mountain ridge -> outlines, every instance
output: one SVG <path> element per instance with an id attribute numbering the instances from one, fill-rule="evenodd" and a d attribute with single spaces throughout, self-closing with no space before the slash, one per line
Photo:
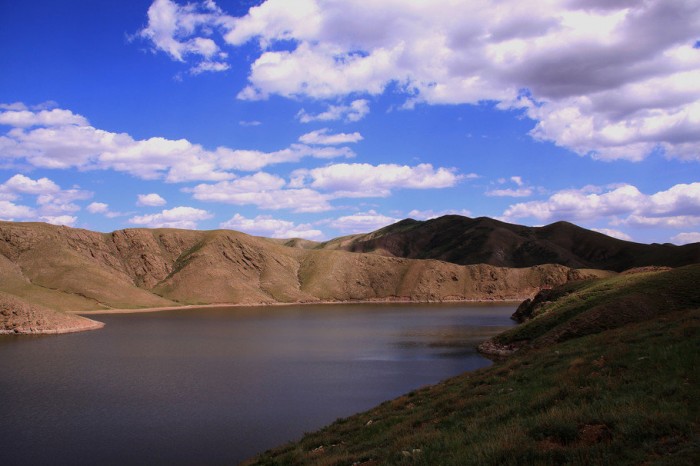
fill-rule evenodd
<path id="1" fill-rule="evenodd" d="M 525 268 L 509 268 L 480 264 L 466 266 L 429 259 L 423 260 L 300 247 L 310 244 L 273 241 L 230 230 L 128 229 L 105 233 L 48 224 L 0 222 L 0 291 L 28 304 L 59 311 L 82 311 L 215 304 L 260 305 L 283 303 L 382 301 L 406 301 L 423 302 L 476 300 L 520 300 L 533 295 L 541 289 L 583 278 L 604 275 L 608 272 L 572 269 L 566 266 L 546 264 Z M 1 326 L 14 328 L 11 315 Z M 30 322 L 21 328 L 48 328 Z"/>
<path id="2" fill-rule="evenodd" d="M 622 241 L 563 222 L 536 228 L 508 224 L 491 219 L 448 216 L 424 222 L 408 219 L 364 235 L 352 235 L 321 243 L 295 239 L 274 239 L 257 237 L 231 230 L 126 229 L 105 233 L 40 223 L 0 222 L 0 292 L 33 308 L 75 312 L 99 310 L 152 308 L 215 304 L 258 305 L 288 303 L 379 301 L 406 301 L 421 302 L 479 300 L 523 300 L 543 289 L 586 278 L 609 276 L 624 266 L 663 265 L 677 266 L 700 261 L 700 243 L 685 246 L 647 245 Z M 1 328 L 51 329 L 51 320 L 18 325 L 14 313 L 0 322 Z"/>
<path id="3" fill-rule="evenodd" d="M 700 262 L 700 243 L 677 246 L 669 244 L 642 244 L 618 239 L 562 221 L 539 227 L 530 227 L 508 223 L 486 217 L 471 218 L 455 215 L 448 215 L 424 221 L 406 219 L 367 234 L 334 239 L 321 244 L 320 248 L 335 249 L 417 259 L 435 259 L 463 265 L 482 263 L 507 267 L 526 267 L 548 263 L 555 263 L 575 268 L 592 268 L 610 270 L 618 272 L 631 268 L 646 266 L 667 266 L 676 267 Z"/>

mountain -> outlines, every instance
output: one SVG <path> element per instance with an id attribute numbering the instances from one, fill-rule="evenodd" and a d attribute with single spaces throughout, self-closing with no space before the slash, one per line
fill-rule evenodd
<path id="1" fill-rule="evenodd" d="M 575 270 L 559 265 L 545 265 L 516 269 L 479 264 L 466 266 L 439 261 L 386 257 L 375 254 L 358 254 L 340 250 L 306 249 L 303 242 L 281 243 L 229 230 L 199 231 L 168 229 L 129 229 L 103 233 L 39 223 L 0 222 L 0 291 L 8 294 L 26 304 L 61 311 L 79 311 L 226 303 L 248 305 L 264 304 L 388 300 L 407 301 L 484 300 L 524 299 L 542 289 L 589 276 L 598 276 L 601 272 Z M 4 329 L 23 327 L 15 322 L 4 322 Z"/>
<path id="2" fill-rule="evenodd" d="M 454 215 L 449 215 L 426 221 L 407 219 L 368 234 L 343 237 L 321 244 L 317 248 L 377 254 L 387 256 L 420 259 L 434 259 L 463 265 L 472 264 L 486 264 L 505 267 L 528 267 L 544 264 L 559 264 L 574 268 L 591 268 L 618 271 L 645 266 L 667 266 L 676 267 L 700 262 L 700 243 L 677 246 L 670 244 L 641 244 L 614 238 L 564 222 L 558 222 L 542 227 L 529 227 L 507 223 L 485 217 L 471 218 Z"/>

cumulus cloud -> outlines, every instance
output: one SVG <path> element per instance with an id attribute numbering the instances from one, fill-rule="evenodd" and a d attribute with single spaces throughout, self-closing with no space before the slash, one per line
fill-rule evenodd
<path id="1" fill-rule="evenodd" d="M 183 206 L 179 206 L 172 209 L 168 209 L 164 210 L 159 213 L 132 217 L 128 221 L 130 224 L 141 225 L 151 228 L 169 228 L 192 229 L 196 229 L 198 221 L 210 219 L 214 216 L 205 210 Z"/>
<path id="2" fill-rule="evenodd" d="M 83 116 L 74 114 L 69 110 L 59 109 L 32 111 L 25 108 L 13 110 L 13 106 L 6 106 L 7 111 L 0 113 L 0 125 L 4 125 L 22 128 L 36 126 L 44 126 L 49 127 L 53 126 L 76 125 L 88 125 L 87 121 Z"/>
<path id="3" fill-rule="evenodd" d="M 308 170 L 304 169 L 297 170 L 292 173 L 293 183 L 297 185 L 303 185 L 308 184 L 310 188 L 333 192 L 335 197 L 387 197 L 393 189 L 435 189 L 455 186 L 461 178 L 454 170 L 440 167 L 436 169 L 430 164 L 421 164 L 414 166 L 391 164 L 348 164 L 342 163 Z"/>
<path id="4" fill-rule="evenodd" d="M 21 174 L 16 174 L 10 178 L 0 186 L 0 194 L 29 194 L 38 195 L 56 193 L 62 189 L 53 181 L 45 177 L 35 180 Z"/>
<path id="5" fill-rule="evenodd" d="M 59 215 L 57 216 L 41 216 L 40 219 L 48 223 L 56 225 L 73 226 L 77 220 L 77 216 L 63 215 Z"/>
<path id="6" fill-rule="evenodd" d="M 100 202 L 93 202 L 86 207 L 87 211 L 94 214 L 99 214 L 103 215 L 108 218 L 113 218 L 125 215 L 124 213 L 113 211 L 110 209 L 108 204 Z"/>
<path id="7" fill-rule="evenodd" d="M 33 179 L 21 174 L 16 174 L 0 185 L 0 214 L 4 220 L 12 220 L 16 219 L 45 221 L 57 224 L 72 225 L 78 218 L 65 214 L 79 211 L 81 207 L 74 202 L 91 198 L 93 194 L 78 188 L 62 189 L 58 184 L 47 178 Z M 31 207 L 14 202 L 25 196 L 34 196 L 35 207 Z"/>
<path id="8" fill-rule="evenodd" d="M 408 213 L 408 217 L 418 220 L 427 220 L 440 217 L 447 215 L 458 215 L 466 217 L 469 217 L 473 214 L 468 210 L 464 209 L 458 210 L 452 210 L 452 209 L 437 211 L 431 210 L 412 210 Z"/>
<path id="9" fill-rule="evenodd" d="M 273 164 L 296 162 L 306 157 L 325 159 L 354 157 L 355 153 L 348 147 L 322 147 L 296 143 L 282 150 L 267 152 L 219 147 L 214 150 L 208 150 L 185 139 L 172 140 L 160 137 L 138 140 L 125 133 L 115 133 L 90 126 L 84 117 L 59 109 L 55 109 L 50 112 L 63 112 L 64 117 L 49 118 L 39 116 L 45 111 L 19 110 L 0 110 L 0 118 L 13 113 L 28 113 L 35 117 L 5 117 L 7 125 L 15 125 L 4 136 L 0 136 L 0 158 L 10 160 L 24 160 L 34 167 L 54 169 L 76 168 L 83 170 L 110 169 L 131 174 L 143 179 L 164 179 L 168 182 L 209 181 L 229 180 L 235 177 L 230 170 L 254 171 Z M 362 137 L 358 133 L 333 135 L 318 133 L 316 144 L 328 143 L 339 144 L 343 138 L 349 141 Z"/>
<path id="10" fill-rule="evenodd" d="M 7 200 L 0 200 L 0 220 L 7 221 L 34 219 L 38 218 L 36 210 L 28 206 L 23 205 L 19 205 Z"/>
<path id="11" fill-rule="evenodd" d="M 290 97 L 335 98 L 360 94 L 379 95 L 390 86 L 407 96 L 406 109 L 418 103 L 445 104 L 496 102 L 501 109 L 520 109 L 536 123 L 531 136 L 600 159 L 640 160 L 656 151 L 685 160 L 700 160 L 700 57 L 695 46 L 700 22 L 700 4 L 681 0 L 651 0 L 643 2 L 597 2 L 557 0 L 536 3 L 510 0 L 408 2 L 396 0 L 369 2 L 361 0 L 268 0 L 241 17 L 228 16 L 211 1 L 178 5 L 166 0 L 156 0 L 149 10 L 149 25 L 141 35 L 176 60 L 185 60 L 188 55 L 213 61 L 221 46 L 237 47 L 255 40 L 261 49 L 250 68 L 249 83 L 238 95 L 243 99 L 263 99 L 274 94 Z M 332 108 L 316 116 L 301 111 L 299 121 L 334 120 L 341 111 Z M 196 39 L 216 40 L 218 44 L 196 43 Z"/>
<path id="12" fill-rule="evenodd" d="M 161 206 L 166 204 L 166 200 L 157 193 L 150 193 L 148 194 L 138 194 L 137 201 L 136 205 L 141 206 Z"/>
<path id="13" fill-rule="evenodd" d="M 299 137 L 299 142 L 312 145 L 336 145 L 360 142 L 363 138 L 359 132 L 349 133 L 343 133 L 329 134 L 330 129 L 326 128 L 312 131 Z"/>
<path id="14" fill-rule="evenodd" d="M 383 197 L 390 195 L 393 189 L 423 189 L 453 187 L 461 177 L 446 168 L 435 169 L 429 164 L 421 164 L 414 167 L 394 165 L 346 164 L 334 164 L 323 167 L 309 170 L 301 169 L 294 171 L 289 182 L 281 177 L 264 172 L 258 172 L 252 175 L 213 184 L 204 183 L 182 191 L 191 192 L 194 198 L 203 201 L 221 202 L 237 205 L 254 205 L 262 209 L 272 210 L 289 209 L 295 212 L 320 212 L 332 209 L 330 200 L 342 198 Z"/>
<path id="15" fill-rule="evenodd" d="M 344 158 L 351 158 L 355 157 L 355 153 L 348 147 L 313 147 L 303 144 L 293 144 L 289 147 L 278 151 L 266 152 L 255 150 L 235 150 L 224 148 L 217 149 L 216 154 L 219 166 L 227 170 L 253 171 L 261 169 L 267 166 L 276 164 L 297 162 L 303 158 L 308 157 L 321 159 Z"/>
<path id="16" fill-rule="evenodd" d="M 207 71 L 213 72 L 226 70 L 230 67 L 225 61 L 227 54 L 221 51 L 215 41 L 205 36 L 213 34 L 212 28 L 220 27 L 226 20 L 221 11 L 212 0 L 196 3 L 191 3 L 181 6 L 169 0 L 155 0 L 147 11 L 148 25 L 137 34 L 150 41 L 155 49 L 164 52 L 175 60 L 183 62 L 189 56 L 194 57 L 197 63 L 190 69 L 190 73 L 197 74 Z"/>
<path id="17" fill-rule="evenodd" d="M 186 192 L 191 192 L 194 198 L 203 201 L 219 202 L 237 205 L 254 205 L 262 209 L 269 210 L 289 209 L 295 212 L 317 212 L 326 211 L 332 209 L 329 203 L 330 197 L 308 188 L 296 188 L 287 186 L 285 180 L 277 176 L 262 172 L 230 181 L 225 181 L 214 184 L 200 184 L 192 188 L 185 189 Z"/>
<path id="18" fill-rule="evenodd" d="M 327 221 L 328 226 L 346 234 L 367 233 L 397 222 L 401 219 L 387 216 L 379 213 L 374 210 L 370 210 L 366 212 L 361 212 Z"/>
<path id="19" fill-rule="evenodd" d="M 592 230 L 606 235 L 615 238 L 627 241 L 633 241 L 631 236 L 619 230 L 607 228 L 592 228 Z"/>
<path id="20" fill-rule="evenodd" d="M 331 121 L 344 120 L 347 122 L 356 122 L 361 120 L 370 112 L 369 101 L 365 99 L 358 99 L 353 101 L 348 105 L 329 105 L 326 110 L 315 115 L 307 113 L 305 109 L 300 110 L 296 116 L 299 121 L 303 123 L 307 123 L 319 121 Z"/>
<path id="21" fill-rule="evenodd" d="M 490 190 L 485 193 L 487 196 L 496 197 L 528 197 L 532 195 L 533 191 L 530 187 L 524 187 L 523 188 L 511 189 L 512 188 Z"/>
<path id="22" fill-rule="evenodd" d="M 237 213 L 232 218 L 227 221 L 220 224 L 221 228 L 232 229 L 255 235 L 276 238 L 301 238 L 313 240 L 323 239 L 323 233 L 319 230 L 314 228 L 309 224 L 296 224 L 293 222 L 274 218 L 267 215 L 259 215 L 254 218 L 247 218 Z"/>
<path id="23" fill-rule="evenodd" d="M 672 242 L 679 245 L 700 242 L 700 232 L 684 232 L 676 235 L 671 238 Z"/>
<path id="24" fill-rule="evenodd" d="M 497 183 L 502 185 L 507 183 L 511 183 L 515 185 L 515 188 L 510 188 L 492 189 L 485 192 L 485 195 L 491 197 L 528 197 L 532 195 L 535 190 L 531 187 L 527 187 L 521 176 L 512 176 L 509 178 L 498 178 Z"/>
<path id="25" fill-rule="evenodd" d="M 589 186 L 578 190 L 573 189 L 557 192 L 544 201 L 533 201 L 511 205 L 502 216 L 508 221 L 524 218 L 532 218 L 542 221 L 569 220 L 576 221 L 608 218 L 613 225 L 652 226 L 679 228 L 700 223 L 700 182 L 687 184 L 678 184 L 666 190 L 649 195 L 641 192 L 634 186 L 626 184 L 610 188 L 606 191 L 599 188 Z"/>
<path id="26" fill-rule="evenodd" d="M 106 213 L 110 210 L 108 204 L 104 203 L 97 202 L 93 202 L 86 207 L 86 210 L 91 213 Z"/>

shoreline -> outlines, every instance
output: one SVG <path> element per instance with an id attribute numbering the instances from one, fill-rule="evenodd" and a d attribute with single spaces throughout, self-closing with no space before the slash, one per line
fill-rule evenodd
<path id="1" fill-rule="evenodd" d="M 47 329 L 31 329 L 17 331 L 13 330 L 0 330 L 0 336 L 4 335 L 21 336 L 48 335 L 56 335 L 73 333 L 77 333 L 85 331 L 90 331 L 102 329 L 105 325 L 103 322 L 95 321 L 91 321 L 91 323 L 81 326 Z"/>
<path id="2" fill-rule="evenodd" d="M 517 304 L 528 297 L 517 297 L 506 299 L 478 299 L 430 300 L 392 299 L 381 298 L 372 300 L 340 300 L 300 302 L 244 303 L 224 303 L 176 305 L 170 306 L 143 308 L 114 308 L 98 310 L 78 311 L 65 311 L 70 314 L 81 315 L 97 315 L 120 314 L 149 313 L 166 311 L 208 308 L 251 307 L 263 307 L 320 305 L 339 304 L 447 304 L 470 303 L 476 304 L 481 303 L 485 304 L 490 303 L 510 303 Z"/>

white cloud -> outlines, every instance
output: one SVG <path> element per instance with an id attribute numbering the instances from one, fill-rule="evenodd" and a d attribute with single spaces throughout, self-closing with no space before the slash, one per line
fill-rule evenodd
<path id="1" fill-rule="evenodd" d="M 194 75 L 198 75 L 205 72 L 219 72 L 224 71 L 230 69 L 230 67 L 227 63 L 206 61 L 203 61 L 198 64 L 189 70 L 190 74 Z"/>
<path id="2" fill-rule="evenodd" d="M 485 192 L 485 196 L 496 197 L 528 197 L 532 195 L 535 190 L 531 187 L 527 187 L 521 176 L 512 176 L 508 179 L 504 178 L 498 178 L 497 183 L 501 185 L 505 184 L 509 182 L 515 185 L 517 188 L 493 189 Z"/>
<path id="3" fill-rule="evenodd" d="M 353 101 L 348 105 L 329 105 L 326 111 L 314 115 L 307 113 L 305 109 L 300 110 L 296 116 L 299 121 L 303 123 L 308 123 L 318 121 L 331 121 L 344 120 L 347 122 L 357 122 L 364 118 L 370 111 L 369 105 L 369 101 L 365 99 L 358 99 Z"/>
<path id="4" fill-rule="evenodd" d="M 172 140 L 160 137 L 138 140 L 125 133 L 115 133 L 95 128 L 89 125 L 83 117 L 69 112 L 80 124 L 57 123 L 50 125 L 37 123 L 34 128 L 14 127 L 4 136 L 0 136 L 0 148 L 5 159 L 24 160 L 35 167 L 55 169 L 76 168 L 83 170 L 110 169 L 131 174 L 143 179 L 164 179 L 168 182 L 207 181 L 219 181 L 236 178 L 229 170 L 255 171 L 272 164 L 296 162 L 306 157 L 325 159 L 340 157 L 350 158 L 356 155 L 349 147 L 313 147 L 303 144 L 293 144 L 289 147 L 278 151 L 266 152 L 219 147 L 212 151 L 206 149 L 185 139 Z M 352 139 L 355 135 L 328 135 L 328 137 L 348 137 Z M 13 111 L 0 112 L 0 118 Z"/>
<path id="5" fill-rule="evenodd" d="M 274 218 L 267 215 L 259 215 L 254 218 L 247 218 L 236 213 L 231 219 L 220 224 L 221 228 L 232 229 L 255 235 L 277 238 L 301 238 L 313 240 L 317 240 L 323 238 L 323 233 L 319 230 L 314 228 L 309 224 L 296 224 L 293 222 Z"/>
<path id="6" fill-rule="evenodd" d="M 265 152 L 254 150 L 233 150 L 225 148 L 221 148 L 217 149 L 216 154 L 219 166 L 227 170 L 255 171 L 270 165 L 296 162 L 306 157 L 310 157 L 322 159 L 329 159 L 341 157 L 347 158 L 351 158 L 355 157 L 355 153 L 347 147 L 312 147 L 302 144 L 293 144 L 288 148 L 271 152 Z"/>
<path id="7" fill-rule="evenodd" d="M 245 127 L 252 127 L 259 126 L 263 123 L 257 120 L 249 120 L 251 121 L 245 120 L 240 120 L 238 125 Z"/>
<path id="8" fill-rule="evenodd" d="M 527 197 L 532 195 L 533 191 L 530 187 L 524 187 L 523 188 L 511 189 L 499 189 L 487 191 L 485 194 L 492 197 Z"/>
<path id="9" fill-rule="evenodd" d="M 355 143 L 361 141 L 363 138 L 359 132 L 330 134 L 328 128 L 316 130 L 305 134 L 299 137 L 299 142 L 306 144 L 317 145 L 335 145 L 351 143 Z"/>
<path id="10" fill-rule="evenodd" d="M 186 192 L 191 192 L 194 198 L 203 201 L 219 202 L 237 205 L 254 205 L 262 209 L 269 210 L 289 209 L 295 212 L 317 212 L 326 211 L 332 209 L 329 203 L 330 197 L 308 188 L 296 188 L 290 187 L 285 189 L 286 184 L 285 180 L 277 176 L 262 172 L 230 181 L 225 181 L 214 184 L 200 184 L 192 188 L 185 189 Z"/>
<path id="11" fill-rule="evenodd" d="M 458 215 L 466 217 L 469 217 L 473 214 L 468 210 L 464 209 L 458 210 L 446 210 L 436 211 L 432 210 L 413 210 L 408 213 L 408 217 L 418 220 L 427 220 L 436 218 L 441 217 L 447 215 Z"/>
<path id="12" fill-rule="evenodd" d="M 125 215 L 124 213 L 112 211 L 109 207 L 109 205 L 105 203 L 97 202 L 93 202 L 86 207 L 87 211 L 94 214 L 101 214 L 109 218 L 113 218 Z"/>
<path id="13" fill-rule="evenodd" d="M 404 165 L 388 164 L 373 165 L 365 164 L 335 164 L 310 170 L 302 169 L 292 172 L 293 182 L 297 185 L 308 182 L 308 187 L 333 192 L 334 197 L 387 197 L 393 189 L 435 189 L 455 186 L 461 178 L 453 170 L 441 167 L 436 169 L 430 164 L 420 164 L 412 167 Z"/>
<path id="14" fill-rule="evenodd" d="M 51 180 L 45 177 L 35 180 L 21 174 L 17 174 L 13 176 L 0 186 L 0 193 L 17 193 L 38 195 L 58 192 L 61 190 L 59 186 Z"/>
<path id="15" fill-rule="evenodd" d="M 61 215 L 57 216 L 41 216 L 40 219 L 48 223 L 56 225 L 73 226 L 77 220 L 77 217 L 73 216 L 65 215 Z"/>
<path id="16" fill-rule="evenodd" d="M 207 35 L 212 33 L 211 28 L 220 26 L 222 18 L 221 11 L 212 0 L 198 3 L 191 3 L 181 6 L 169 0 L 155 0 L 148 10 L 148 25 L 139 32 L 140 36 L 151 41 L 155 49 L 165 52 L 177 61 L 184 61 L 187 56 L 194 56 L 198 63 L 189 70 L 193 74 L 199 74 L 205 71 L 222 71 L 228 69 L 229 65 L 223 61 L 227 56 L 211 38 L 198 36 L 192 38 L 193 34 Z"/>
<path id="17" fill-rule="evenodd" d="M 179 6 L 167 0 L 156 0 L 149 10 L 149 26 L 141 33 L 158 49 L 181 61 L 191 54 L 198 60 L 218 60 L 216 53 L 225 44 L 235 47 L 256 40 L 261 50 L 250 67 L 249 84 L 238 95 L 244 99 L 263 99 L 273 94 L 291 97 L 333 98 L 361 94 L 379 95 L 390 86 L 407 96 L 406 109 L 418 103 L 445 104 L 497 102 L 502 109 L 520 108 L 536 122 L 532 136 L 596 158 L 639 160 L 658 150 L 673 158 L 700 160 L 700 55 L 694 47 L 700 25 L 700 4 L 682 0 L 601 2 L 556 0 L 535 3 L 509 0 L 407 2 L 399 0 L 368 2 L 361 0 L 268 0 L 239 18 L 229 16 L 209 2 Z M 299 120 L 334 120 L 339 111 L 329 108 L 327 116 L 300 113 Z M 197 43 L 197 39 L 217 40 L 217 44 Z M 285 41 L 285 47 L 273 47 L 279 41 Z"/>
<path id="18" fill-rule="evenodd" d="M 389 217 L 379 213 L 374 210 L 370 210 L 366 212 L 362 212 L 340 217 L 327 222 L 329 226 L 346 234 L 367 233 L 397 222 L 401 219 Z"/>
<path id="19" fill-rule="evenodd" d="M 37 219 L 37 213 L 33 208 L 23 205 L 19 205 L 7 200 L 0 200 L 0 220 L 9 221 L 33 219 Z"/>
<path id="20" fill-rule="evenodd" d="M 138 199 L 136 205 L 141 206 L 161 206 L 166 204 L 166 200 L 157 193 L 150 193 L 148 194 L 138 194 Z"/>
<path id="21" fill-rule="evenodd" d="M 642 193 L 633 185 L 620 185 L 605 191 L 588 187 L 578 190 L 573 189 L 557 192 L 544 201 L 533 201 L 511 205 L 502 216 L 508 221 L 523 218 L 532 218 L 542 221 L 569 220 L 574 221 L 609 218 L 612 225 L 655 226 L 680 228 L 700 223 L 700 182 L 686 184 L 678 184 L 666 190 L 649 195 Z"/>
<path id="22" fill-rule="evenodd" d="M 627 241 L 633 241 L 631 236 L 619 230 L 606 228 L 592 228 L 592 230 L 606 235 L 615 238 Z"/>
<path id="23" fill-rule="evenodd" d="M 684 232 L 676 235 L 671 238 L 672 242 L 679 245 L 700 242 L 700 232 Z"/>
<path id="24" fill-rule="evenodd" d="M 166 209 L 159 213 L 132 217 L 128 220 L 130 224 L 143 225 L 150 228 L 169 228 L 192 229 L 196 229 L 198 221 L 206 220 L 212 218 L 212 214 L 204 210 L 185 206 L 179 206 L 172 209 Z"/>
<path id="25" fill-rule="evenodd" d="M 631 215 L 624 219 L 615 219 L 610 223 L 616 225 L 626 225 L 634 227 L 657 227 L 681 229 L 695 226 L 700 224 L 700 215 L 663 216 L 656 216 L 654 217 L 642 215 Z"/>
<path id="26" fill-rule="evenodd" d="M 63 189 L 50 179 L 44 177 L 35 180 L 20 174 L 16 174 L 0 185 L 0 200 L 8 201 L 0 207 L 4 208 L 3 218 L 17 218 L 50 221 L 51 223 L 72 224 L 69 220 L 70 216 L 66 216 L 61 214 L 77 212 L 81 209 L 74 201 L 89 199 L 94 194 L 77 188 Z M 23 196 L 35 196 L 36 209 L 10 203 Z"/>
<path id="27" fill-rule="evenodd" d="M 106 213 L 110 210 L 108 204 L 104 203 L 97 202 L 93 202 L 87 206 L 86 210 L 91 213 Z"/>
<path id="28" fill-rule="evenodd" d="M 9 111 L 0 113 L 0 125 L 5 125 L 15 127 L 47 126 L 84 125 L 89 124 L 83 116 L 74 114 L 70 111 L 61 109 L 43 110 L 36 112 L 30 111 L 26 109 L 18 110 L 13 110 L 7 106 Z"/>
<path id="29" fill-rule="evenodd" d="M 203 201 L 219 202 L 240 205 L 254 205 L 262 209 L 274 210 L 281 209 L 290 209 L 296 212 L 318 212 L 331 210 L 330 200 L 341 198 L 374 197 L 385 197 L 391 194 L 391 190 L 400 188 L 415 189 L 446 188 L 455 185 L 461 177 L 444 168 L 435 169 L 429 164 L 422 164 L 414 167 L 394 165 L 336 164 L 309 170 L 305 169 L 295 170 L 288 184 L 282 177 L 262 172 L 228 181 L 211 184 L 200 184 L 192 188 L 185 188 L 184 191 L 192 193 L 194 198 Z"/>

